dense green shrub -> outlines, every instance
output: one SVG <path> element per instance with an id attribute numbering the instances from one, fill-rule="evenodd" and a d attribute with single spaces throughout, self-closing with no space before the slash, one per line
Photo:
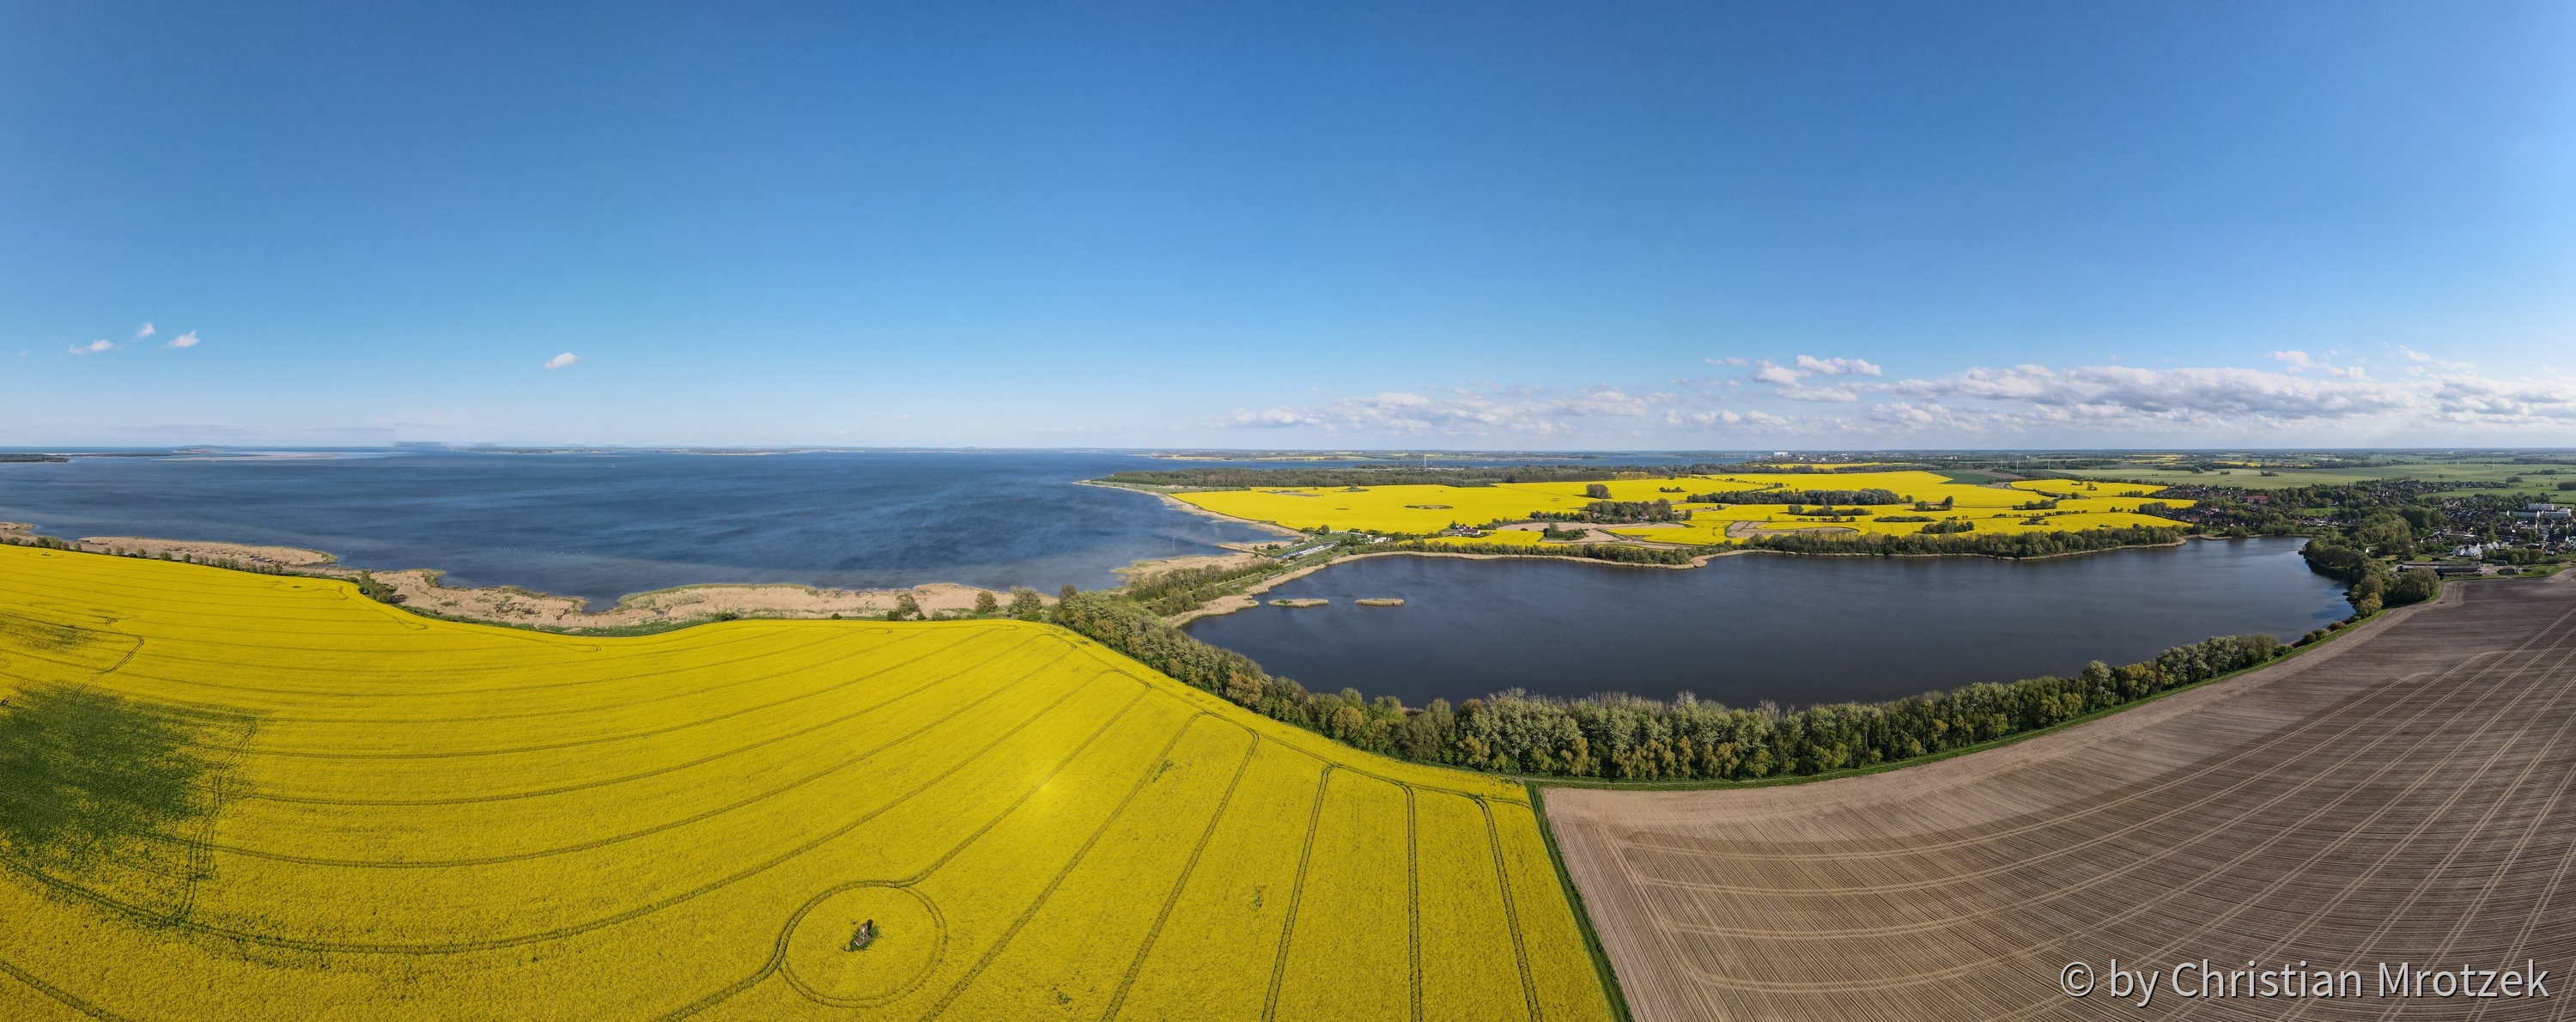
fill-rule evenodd
<path id="1" fill-rule="evenodd" d="M 2012 558 L 2024 558 L 2113 549 L 2128 546 L 2165 545 L 2179 542 L 2184 532 L 2179 528 L 2138 527 L 1969 535 L 1910 534 L 1822 535 L 1805 532 L 1749 538 L 1745 543 L 1748 548 L 1812 554 L 1917 555 L 1957 554 Z"/>
<path id="2" fill-rule="evenodd" d="M 1079 593 L 1059 603 L 1053 620 L 1177 679 L 1264 714 L 1376 752 L 1482 770 L 1585 778 L 1749 780 L 1772 776 L 1812 774 L 1921 756 L 2040 728 L 2263 663 L 2284 651 L 2271 635 L 2228 636 L 2168 650 L 2154 660 L 2113 668 L 2096 661 L 2073 678 L 2042 677 L 2005 684 L 1984 684 L 1875 704 L 1839 703 L 1786 712 L 1769 706 L 1743 709 L 1685 699 L 1669 704 L 1613 694 L 1569 701 L 1508 692 L 1452 707 L 1443 700 L 1409 711 L 1390 696 L 1368 701 L 1354 689 L 1336 695 L 1310 693 L 1292 680 L 1269 675 L 1244 655 L 1199 642 L 1132 600 L 1110 593 Z"/>

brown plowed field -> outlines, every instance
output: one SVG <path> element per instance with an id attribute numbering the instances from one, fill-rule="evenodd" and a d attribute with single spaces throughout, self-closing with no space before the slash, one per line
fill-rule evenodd
<path id="1" fill-rule="evenodd" d="M 2391 1018 L 2576 1019 L 2576 586 L 2555 581 L 2453 585 L 2440 602 L 2391 613 L 2350 636 L 2276 666 L 2012 746 L 1906 770 L 1806 785 L 1735 791 L 1551 790 L 1550 820 L 1638 1019 L 1684 1019 Z M 2178 997 L 2168 974 L 2146 1006 L 2108 994 L 2110 958 L 2124 969 L 2170 970 L 2179 961 L 2247 971 L 2247 959 L 2361 974 L 2353 998 Z M 2379 997 L 2377 965 L 2519 971 L 2528 958 L 2547 971 L 2548 999 Z M 2093 993 L 2079 1000 L 2060 991 L 2060 970 L 2078 960 L 2097 972 Z"/>

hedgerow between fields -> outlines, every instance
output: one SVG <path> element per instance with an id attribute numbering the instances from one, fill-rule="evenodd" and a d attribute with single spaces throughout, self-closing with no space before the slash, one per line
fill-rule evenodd
<path id="1" fill-rule="evenodd" d="M 1738 708 L 1686 700 L 1671 704 L 1614 694 L 1566 701 L 1509 692 L 1452 706 L 1444 700 L 1408 710 L 1391 696 L 1369 700 L 1353 688 L 1338 694 L 1311 693 L 1293 680 L 1272 675 L 1241 653 L 1208 645 L 1161 620 L 1153 610 L 1114 592 L 1087 592 L 1064 599 L 1053 611 L 1053 620 L 1180 680 L 1276 719 L 1317 731 L 1362 749 L 1415 760 L 1503 773 L 1623 780 L 1747 780 L 1822 773 L 1931 755 L 2050 726 L 2266 662 L 2286 651 L 2270 634 L 2227 636 L 2169 649 L 2154 659 L 2115 668 L 2096 661 L 2072 678 L 2045 676 L 2003 684 L 1987 683 L 1879 703 L 1836 703 L 1800 709 Z"/>

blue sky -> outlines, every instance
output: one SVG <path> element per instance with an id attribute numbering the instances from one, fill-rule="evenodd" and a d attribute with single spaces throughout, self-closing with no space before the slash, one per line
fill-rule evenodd
<path id="1" fill-rule="evenodd" d="M 0 1 L 0 444 L 453 442 L 1073 446 L 1664 448 L 2576 444 L 2576 61 L 2576 5 L 2538 3 L 943 5 L 113 5 Z"/>

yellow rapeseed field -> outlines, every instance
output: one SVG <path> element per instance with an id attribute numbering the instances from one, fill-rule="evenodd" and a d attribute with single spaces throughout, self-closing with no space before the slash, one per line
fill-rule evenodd
<path id="1" fill-rule="evenodd" d="M 0 546 L 0 766 L 20 788 L 0 815 L 0 1016 L 11 1019 L 700 1018 L 1071 1019 L 1605 1019 L 1609 1009 L 1522 789 L 1493 779 L 1377 758 L 1239 710 L 1065 631 L 1017 622 L 737 621 L 636 638 L 571 637 L 425 619 L 367 600 L 345 583 Z"/>
<path id="2" fill-rule="evenodd" d="M 1882 515 L 1971 519 L 1980 534 L 2138 526 L 2172 527 L 2173 521 L 2135 513 L 2138 505 L 2156 500 L 2186 508 L 2191 501 L 2155 497 L 2151 488 L 2073 480 L 2033 480 L 1998 486 L 1954 481 L 1940 474 L 1916 470 L 1874 472 L 1745 474 L 1618 479 L 1604 483 L 1506 483 L 1480 487 L 1414 485 L 1353 488 L 1290 488 L 1182 493 L 1176 498 L 1221 514 L 1303 529 L 1325 526 L 1405 534 L 1431 534 L 1454 523 L 1475 526 L 1501 519 L 1523 519 L 1536 512 L 1577 512 L 1597 498 L 1586 496 L 1588 485 L 1604 485 L 1616 501 L 1670 500 L 1692 515 L 1683 528 L 1610 528 L 1612 532 L 1658 542 L 1696 544 L 1724 542 L 1730 528 L 1772 533 L 1819 526 L 1893 534 L 1919 532 L 1926 522 L 1877 522 Z M 1872 515 L 1838 523 L 1792 515 L 1780 504 L 1685 505 L 1688 494 L 1779 488 L 1836 490 L 1883 489 L 1930 503 L 1950 502 L 1950 509 L 1916 512 L 1908 505 L 1872 506 Z M 2072 497 L 2045 511 L 2019 509 L 2019 505 L 2044 501 L 2049 495 Z"/>
<path id="3" fill-rule="evenodd" d="M 1579 484 L 1568 494 L 1540 492 L 1507 484 L 1488 487 L 1454 487 L 1434 485 L 1377 486 L 1360 489 L 1316 488 L 1213 491 L 1176 494 L 1177 499 L 1226 515 L 1306 529 L 1325 524 L 1336 529 L 1362 529 L 1399 533 L 1432 533 L 1453 524 L 1478 525 L 1500 518 L 1521 519 L 1536 510 L 1579 512 L 1589 501 Z"/>

